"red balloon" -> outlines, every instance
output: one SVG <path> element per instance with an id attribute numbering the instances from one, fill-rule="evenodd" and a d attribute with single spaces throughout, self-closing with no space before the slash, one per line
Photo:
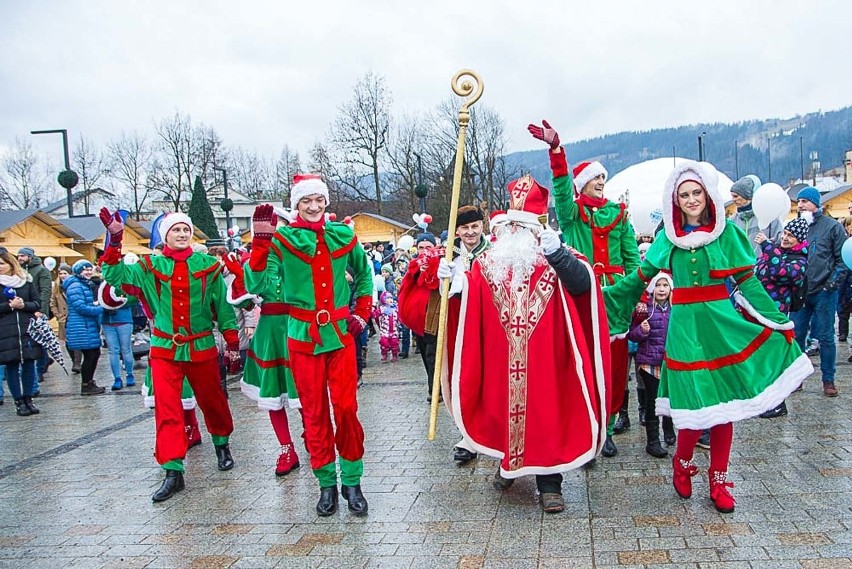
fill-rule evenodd
<path id="1" fill-rule="evenodd" d="M 329 216 L 330 221 L 335 221 L 337 218 L 336 213 L 330 213 Z"/>
<path id="2" fill-rule="evenodd" d="M 423 219 L 424 222 L 428 224 L 432 222 L 432 216 L 428 214 L 424 214 Z"/>
<path id="3" fill-rule="evenodd" d="M 344 219 L 344 223 L 348 225 L 349 224 L 353 221 L 352 220 L 351 216 L 346 216 Z"/>

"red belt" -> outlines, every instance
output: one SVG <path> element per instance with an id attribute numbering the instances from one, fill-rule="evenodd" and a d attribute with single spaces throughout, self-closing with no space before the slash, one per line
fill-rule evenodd
<path id="1" fill-rule="evenodd" d="M 350 314 L 349 307 L 341 307 L 330 311 L 325 309 L 313 310 L 303 309 L 291 306 L 289 310 L 290 316 L 295 319 L 310 324 L 309 330 L 309 334 L 312 340 L 318 345 L 322 345 L 319 328 L 330 324 L 334 325 L 339 336 L 343 336 L 341 332 L 334 322 L 341 319 L 347 318 Z"/>
<path id="2" fill-rule="evenodd" d="M 729 294 L 728 290 L 724 284 L 717 284 L 717 285 L 683 288 L 675 288 L 672 292 L 671 304 L 685 304 L 724 300 L 729 298 Z"/>
<path id="3" fill-rule="evenodd" d="M 268 303 L 263 303 L 261 306 L 261 315 L 288 315 L 290 312 L 290 307 L 287 303 L 279 302 L 270 302 Z"/>
<path id="4" fill-rule="evenodd" d="M 153 328 L 153 335 L 159 338 L 171 340 L 177 347 L 183 345 L 191 341 L 203 338 L 207 336 L 212 335 L 212 331 L 206 331 L 195 334 L 185 335 L 181 333 L 170 334 L 163 332 L 156 328 Z"/>
<path id="5" fill-rule="evenodd" d="M 594 273 L 598 276 L 605 274 L 624 274 L 624 267 L 615 265 L 605 265 L 602 263 L 595 263 L 593 266 Z"/>

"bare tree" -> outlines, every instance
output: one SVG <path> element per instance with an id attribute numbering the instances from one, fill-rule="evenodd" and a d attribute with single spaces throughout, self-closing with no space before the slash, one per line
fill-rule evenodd
<path id="1" fill-rule="evenodd" d="M 235 187 L 243 194 L 250 198 L 257 199 L 269 196 L 272 185 L 271 180 L 271 168 L 268 162 L 254 151 L 246 151 L 241 146 L 229 152 L 227 164 L 229 175 Z"/>
<path id="2" fill-rule="evenodd" d="M 107 146 L 107 152 L 112 178 L 119 181 L 124 187 L 132 202 L 133 207 L 132 212 L 134 219 L 139 220 L 148 200 L 152 188 L 147 182 L 148 172 L 151 167 L 153 152 L 151 147 L 145 138 L 134 131 L 130 136 L 123 132 L 118 140 L 109 142 Z"/>
<path id="3" fill-rule="evenodd" d="M 277 199 L 284 199 L 288 192 L 294 176 L 301 171 L 301 166 L 299 152 L 292 150 L 286 143 L 282 149 L 276 164 L 275 189 Z"/>
<path id="4" fill-rule="evenodd" d="M 213 167 L 226 161 L 224 146 L 223 142 L 214 128 L 202 125 L 192 130 L 193 144 L 196 154 L 194 168 L 194 173 L 201 176 L 204 187 L 208 188 L 215 185 L 215 174 Z"/>
<path id="5" fill-rule="evenodd" d="M 179 112 L 175 112 L 173 116 L 161 120 L 155 127 L 160 142 L 156 147 L 157 155 L 154 163 L 155 167 L 152 178 L 156 192 L 160 193 L 173 204 L 174 210 L 178 211 L 185 192 L 190 193 L 192 180 L 191 176 L 197 155 L 190 117 Z"/>
<path id="6" fill-rule="evenodd" d="M 83 192 L 84 215 L 90 215 L 90 191 L 97 188 L 100 181 L 108 171 L 106 161 L 102 152 L 95 147 L 91 140 L 85 139 L 81 134 L 77 144 L 74 148 L 72 153 L 75 170 L 78 174 L 79 178 L 79 187 Z"/>
<path id="7" fill-rule="evenodd" d="M 331 140 L 335 153 L 339 155 L 339 170 L 343 174 L 338 181 L 341 185 L 358 197 L 375 202 L 378 213 L 382 214 L 383 188 L 381 173 L 381 160 L 387 149 L 391 127 L 391 115 L 392 95 L 386 87 L 382 76 L 369 72 L 356 83 L 352 98 L 340 107 L 337 117 L 331 129 Z M 371 180 L 372 184 L 364 183 L 365 179 Z"/>
<path id="8" fill-rule="evenodd" d="M 326 147 L 320 142 L 316 142 L 311 148 L 309 152 L 309 157 L 308 170 L 313 173 L 319 174 L 327 184 L 329 188 L 330 205 L 332 209 L 336 209 L 341 199 L 347 197 L 341 190 L 340 186 L 337 181 L 340 175 Z M 285 205 L 289 206 L 289 201 L 284 197 L 283 201 Z"/>
<path id="9" fill-rule="evenodd" d="M 423 119 L 418 116 L 404 116 L 397 124 L 394 137 L 388 152 L 394 186 L 393 191 L 396 198 L 405 202 L 410 211 L 419 211 L 419 198 L 415 195 L 414 190 L 419 182 L 419 173 L 422 169 L 424 146 L 424 138 Z"/>
<path id="10" fill-rule="evenodd" d="M 47 204 L 56 193 L 49 181 L 48 168 L 43 167 L 31 144 L 16 138 L 14 146 L 2 159 L 2 171 L 0 171 L 0 209 L 7 210 L 16 210 L 37 209 Z"/>

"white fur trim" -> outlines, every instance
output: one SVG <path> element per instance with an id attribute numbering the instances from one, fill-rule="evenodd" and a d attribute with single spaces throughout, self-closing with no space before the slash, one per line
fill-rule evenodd
<path id="1" fill-rule="evenodd" d="M 650 280 L 645 290 L 650 294 L 653 294 L 656 285 L 659 280 L 663 278 L 669 280 L 670 290 L 673 290 L 674 288 L 672 276 L 666 272 L 660 271 Z M 649 299 L 653 302 L 653 298 Z"/>
<path id="2" fill-rule="evenodd" d="M 574 180 L 574 183 L 577 193 L 581 193 L 586 184 L 593 179 L 602 174 L 606 177 L 608 177 L 608 172 L 599 161 L 591 161 L 578 175 Z"/>
<path id="3" fill-rule="evenodd" d="M 465 274 L 463 286 L 458 326 L 456 334 L 456 352 L 453 360 L 458 363 L 453 370 L 452 378 L 448 378 L 448 355 L 446 350 L 443 351 L 441 384 L 445 394 L 450 380 L 452 384 L 452 398 L 443 398 L 451 412 L 464 440 L 473 450 L 502 460 L 504 452 L 484 446 L 473 440 L 466 429 L 459 396 L 461 363 L 461 359 L 466 321 L 466 308 L 469 291 L 469 280 Z M 580 382 L 589 416 L 591 431 L 591 438 L 588 449 L 569 463 L 547 467 L 531 466 L 508 472 L 501 467 L 499 472 L 503 478 L 512 479 L 527 475 L 550 474 L 563 472 L 578 468 L 592 460 L 600 452 L 606 437 L 606 429 L 601 427 L 595 419 L 589 392 L 584 382 Z M 604 426 L 608 419 L 606 408 L 607 397 L 600 341 L 598 335 L 594 335 L 595 379 L 601 396 L 599 413 Z M 575 363 L 575 372 L 579 378 L 584 376 L 579 350 L 573 328 L 569 325 L 568 333 Z M 599 325 L 597 296 L 592 289 L 591 307 L 593 324 L 595 328 Z M 566 318 L 570 324 L 570 318 L 564 289 L 559 286 L 559 296 Z M 589 264 L 581 261 L 589 273 L 590 279 L 595 282 L 594 272 Z"/>
<path id="4" fill-rule="evenodd" d="M 794 328 L 794 324 L 791 320 L 784 324 L 778 324 L 769 320 L 757 311 L 739 291 L 734 292 L 734 298 L 736 303 L 744 308 L 748 314 L 754 318 L 762 325 L 773 330 L 791 330 Z"/>
<path id="5" fill-rule="evenodd" d="M 771 384 L 762 392 L 751 399 L 730 401 L 695 410 L 671 409 L 669 398 L 657 398 L 655 403 L 657 414 L 671 416 L 675 427 L 681 429 L 702 430 L 716 425 L 748 419 L 780 405 L 814 370 L 809 357 L 802 354 Z"/>
<path id="6" fill-rule="evenodd" d="M 143 382 L 140 392 L 143 397 L 143 403 L 146 408 L 155 408 L 155 394 L 149 394 L 147 387 Z M 192 410 L 196 408 L 197 404 L 195 397 L 186 398 L 181 400 L 183 410 Z"/>
<path id="7" fill-rule="evenodd" d="M 506 213 L 506 223 L 511 222 L 516 222 L 528 227 L 535 229 L 540 229 L 543 227 L 539 215 L 521 210 L 509 209 Z"/>
<path id="8" fill-rule="evenodd" d="M 290 202 L 291 210 L 296 210 L 298 202 L 303 198 L 312 195 L 318 194 L 324 196 L 327 205 L 329 205 L 329 190 L 326 184 L 321 180 L 314 178 L 303 180 L 293 185 L 290 194 Z"/>
<path id="9" fill-rule="evenodd" d="M 259 409 L 267 411 L 277 411 L 283 409 L 285 406 L 291 409 L 302 409 L 299 399 L 290 399 L 284 392 L 278 397 L 261 397 L 259 391 L 258 387 L 247 383 L 241 379 L 240 384 L 241 392 L 250 399 L 256 402 Z"/>
<path id="10" fill-rule="evenodd" d="M 106 281 L 102 281 L 98 289 L 98 301 L 101 306 L 107 309 L 116 310 L 122 307 L 127 303 L 128 299 L 123 296 L 116 296 L 114 287 L 110 286 L 110 296 L 109 294 L 110 301 L 109 303 L 105 302 L 104 293 L 108 283 Z"/>
<path id="11" fill-rule="evenodd" d="M 665 231 L 668 238 L 676 247 L 683 249 L 689 249 L 706 245 L 716 240 L 724 231 L 726 222 L 725 213 L 725 202 L 718 188 L 718 172 L 710 163 L 685 160 L 673 169 L 664 186 L 662 207 Z M 715 212 L 714 226 L 712 232 L 694 231 L 682 237 L 676 236 L 673 223 L 677 185 L 678 180 L 687 172 L 693 173 L 703 185 L 706 191 L 710 202 L 714 204 Z M 678 208 L 677 215 L 682 214 Z"/>
<path id="12" fill-rule="evenodd" d="M 191 230 L 191 232 L 194 232 L 194 226 L 189 216 L 181 212 L 172 212 L 165 215 L 161 220 L 159 228 L 161 237 L 164 242 L 169 231 L 174 225 L 181 223 L 187 224 Z"/>

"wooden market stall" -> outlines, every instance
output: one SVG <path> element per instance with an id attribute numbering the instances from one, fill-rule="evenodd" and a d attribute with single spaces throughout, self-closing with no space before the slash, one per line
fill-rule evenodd
<path id="1" fill-rule="evenodd" d="M 106 232 L 102 223 L 98 217 L 87 216 L 61 219 L 56 220 L 80 236 L 72 245 L 74 249 L 82 254 L 86 258 L 91 260 L 95 259 L 103 252 Z M 122 253 L 134 253 L 138 255 L 149 254 L 153 251 L 147 247 L 150 237 L 150 232 L 134 219 L 127 218 L 122 246 Z"/>
<path id="2" fill-rule="evenodd" d="M 34 249 L 36 255 L 41 258 L 52 257 L 59 263 L 64 262 L 72 265 L 76 260 L 84 258 L 84 254 L 74 249 L 73 244 L 82 237 L 70 228 L 48 215 L 38 210 L 0 211 L 0 245 L 15 253 L 22 247 L 30 247 Z"/>
<path id="3" fill-rule="evenodd" d="M 360 212 L 350 216 L 355 225 L 354 232 L 361 243 L 374 243 L 379 242 L 384 243 L 391 242 L 395 244 L 402 235 L 407 234 L 416 234 L 416 228 L 412 228 L 405 224 L 383 216 L 371 213 Z"/>

